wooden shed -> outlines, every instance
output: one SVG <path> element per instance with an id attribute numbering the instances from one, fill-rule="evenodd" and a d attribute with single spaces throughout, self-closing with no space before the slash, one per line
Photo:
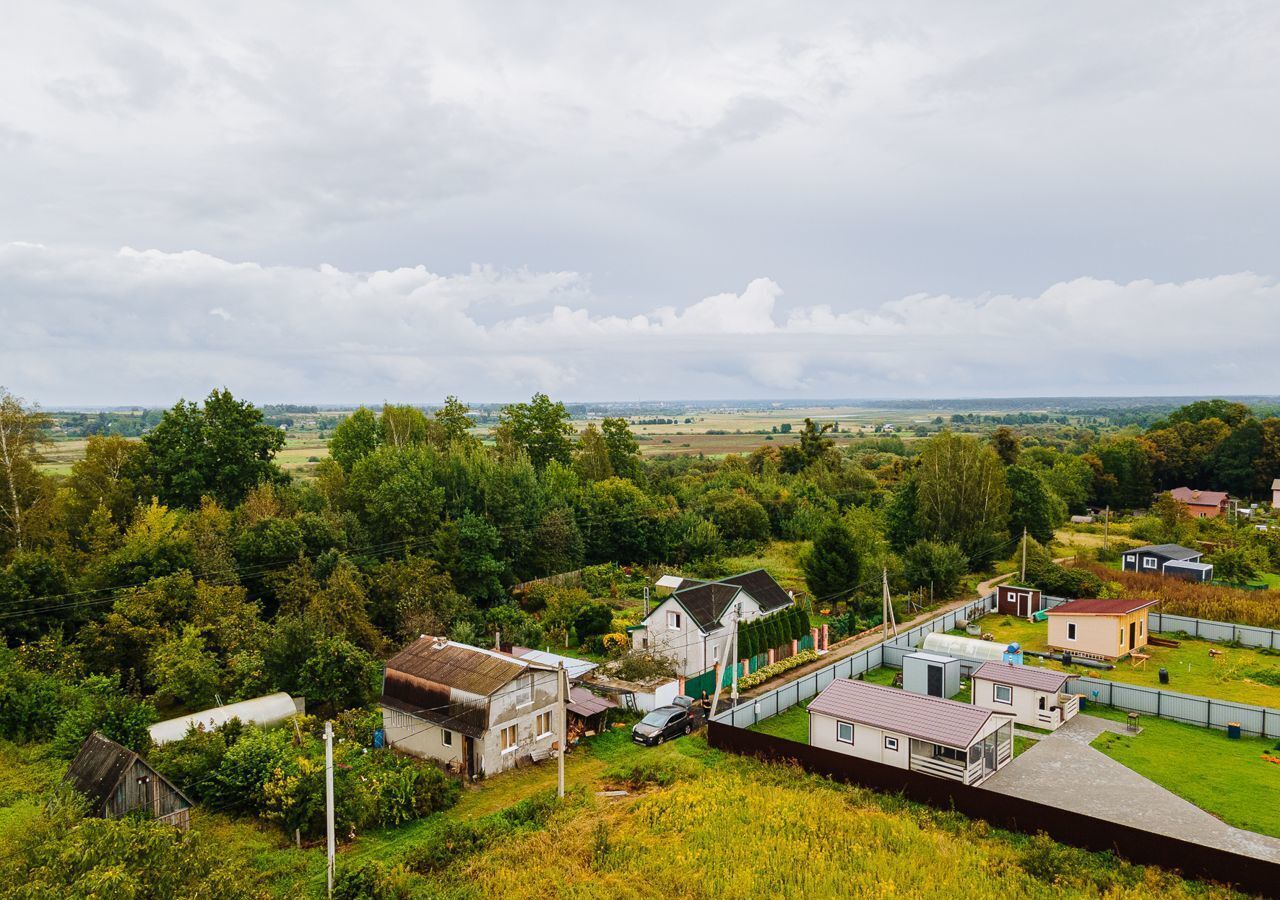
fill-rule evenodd
<path id="1" fill-rule="evenodd" d="M 119 818 L 135 811 L 148 811 L 153 818 L 186 831 L 189 825 L 189 811 L 193 804 L 179 789 L 157 772 L 136 753 L 94 731 L 87 739 L 69 767 L 64 779 L 90 801 L 90 815 L 106 818 Z"/>
<path id="2" fill-rule="evenodd" d="M 1044 607 L 1041 591 L 1035 588 L 1014 584 L 999 584 L 996 590 L 996 611 L 1002 614 L 1024 618 L 1029 618 L 1035 613 L 1041 611 Z"/>

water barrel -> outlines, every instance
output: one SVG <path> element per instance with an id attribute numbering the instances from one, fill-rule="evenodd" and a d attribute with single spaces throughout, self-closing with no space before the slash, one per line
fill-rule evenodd
<path id="1" fill-rule="evenodd" d="M 1237 740 L 1241 738 L 1241 727 L 1239 722 L 1229 722 L 1227 725 L 1227 735 L 1229 739 L 1235 739 Z"/>
<path id="2" fill-rule="evenodd" d="M 1167 668 L 1161 667 L 1158 674 L 1160 683 L 1165 685 L 1169 684 L 1169 674 Z"/>
<path id="3" fill-rule="evenodd" d="M 1067 651 L 1062 651 L 1062 663 L 1065 665 L 1072 665 L 1072 658 L 1071 653 Z"/>

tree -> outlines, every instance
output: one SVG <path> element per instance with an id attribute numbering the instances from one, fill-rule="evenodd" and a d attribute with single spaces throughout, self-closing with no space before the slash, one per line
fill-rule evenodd
<path id="1" fill-rule="evenodd" d="M 439 428 L 444 445 L 475 441 L 469 431 L 474 427 L 474 421 L 470 416 L 470 407 L 458 400 L 456 396 L 449 395 L 440 409 L 435 412 L 435 420 Z"/>
<path id="2" fill-rule="evenodd" d="M 1038 470 L 1025 466 L 1015 465 L 1006 470 L 1006 481 L 1010 496 L 1009 534 L 1015 538 L 1021 537 L 1024 530 L 1042 544 L 1048 544 L 1053 540 L 1055 528 L 1063 523 L 1066 517 L 1066 505 L 1048 486 Z"/>
<path id="3" fill-rule="evenodd" d="M 961 585 L 961 580 L 969 567 L 968 559 L 957 544 L 922 540 L 909 547 L 903 559 L 905 577 L 909 586 L 915 588 L 930 587 L 936 599 L 949 599 L 957 594 Z"/>
<path id="4" fill-rule="evenodd" d="M 811 550 L 803 559 L 802 568 L 808 589 L 820 603 L 830 602 L 844 597 L 860 586 L 858 581 L 862 568 L 862 561 L 852 533 L 843 522 L 833 521 L 822 530 L 814 541 Z"/>
<path id="5" fill-rule="evenodd" d="M 601 429 L 607 450 L 612 471 L 619 477 L 634 479 L 639 475 L 640 469 L 639 446 L 626 420 L 620 417 L 605 417 L 601 423 Z"/>
<path id="6" fill-rule="evenodd" d="M 449 520 L 442 524 L 435 536 L 435 556 L 463 593 L 474 600 L 485 602 L 496 602 L 503 597 L 503 579 L 508 568 L 500 558 L 502 542 L 497 529 L 483 518 L 469 512 L 457 520 Z"/>
<path id="7" fill-rule="evenodd" d="M 1256 555 L 1247 548 L 1242 546 L 1233 547 L 1223 547 L 1211 554 L 1208 560 L 1214 567 L 1214 577 L 1219 580 L 1237 584 L 1246 584 L 1258 576 L 1258 560 Z"/>
<path id="8" fill-rule="evenodd" d="M 833 440 L 825 436 L 832 428 L 834 423 L 826 423 L 819 425 L 810 418 L 806 418 L 800 436 L 800 450 L 807 466 L 817 461 L 827 454 L 833 447 Z"/>
<path id="9" fill-rule="evenodd" d="M 14 554 L 7 566 L 0 571 L 0 630 L 12 639 L 24 641 L 35 640 L 60 623 L 69 623 L 79 616 L 80 610 L 68 602 L 71 583 L 65 568 L 55 557 L 44 551 L 21 551 Z"/>
<path id="10" fill-rule="evenodd" d="M 400 542 L 424 539 L 433 534 L 439 523 L 444 503 L 444 490 L 435 483 L 435 456 L 428 448 L 416 447 L 402 448 L 382 447 L 354 464 L 344 488 L 344 501 L 358 518 L 376 546 L 388 546 Z"/>
<path id="11" fill-rule="evenodd" d="M 993 449 L 979 443 L 976 438 L 943 431 L 928 440 L 921 453 L 917 477 L 917 521 L 921 535 L 932 540 L 958 543 L 973 565 L 980 565 L 990 559 L 1006 528 L 1009 514 L 1009 492 L 1004 480 L 1004 468 Z"/>
<path id="12" fill-rule="evenodd" d="M 550 462 L 555 460 L 567 465 L 571 462 L 572 450 L 570 439 L 572 431 L 567 410 L 562 402 L 553 402 L 545 393 L 536 393 L 529 403 L 516 403 L 507 405 L 500 414 L 497 435 L 500 443 L 508 443 L 524 451 L 537 469 L 543 469 Z"/>
<path id="13" fill-rule="evenodd" d="M 1171 413 L 1167 419 L 1167 424 L 1196 423 L 1211 419 L 1217 419 L 1231 427 L 1237 427 L 1253 414 L 1246 404 L 1220 399 L 1196 401 L 1183 406 Z"/>
<path id="14" fill-rule="evenodd" d="M 768 539 L 770 528 L 769 516 L 759 502 L 742 490 L 716 492 L 706 496 L 702 512 L 717 528 L 719 533 L 732 547 L 744 549 L 761 544 Z"/>
<path id="15" fill-rule="evenodd" d="M 156 721 L 156 710 L 150 702 L 135 700 L 121 690 L 118 677 L 97 675 L 88 677 L 79 687 L 77 700 L 58 724 L 51 747 L 56 754 L 68 759 L 74 757 L 89 734 L 96 731 L 124 746 L 143 753 L 150 744 L 149 726 Z"/>
<path id="16" fill-rule="evenodd" d="M 149 466 L 159 498 L 168 505 L 196 509 L 204 496 L 212 497 L 225 506 L 237 505 L 253 487 L 266 480 L 278 480 L 284 476 L 273 463 L 274 456 L 284 445 L 284 432 L 264 423 L 262 412 L 246 401 L 237 401 L 227 389 L 212 391 L 201 406 L 193 402 L 180 401 L 166 413 L 155 429 L 143 438 L 149 452 Z"/>
<path id="17" fill-rule="evenodd" d="M 991 444 L 997 455 L 1006 466 L 1012 466 L 1017 462 L 1021 447 L 1020 440 L 1012 429 L 1006 426 L 1000 426 L 994 430 L 991 436 Z"/>
<path id="18" fill-rule="evenodd" d="M 21 400 L 0 387 L 0 552 L 9 547 L 21 550 L 30 544 L 40 518 L 48 513 L 53 497 L 51 484 L 36 468 L 41 459 L 40 446 L 46 441 L 45 432 L 51 420 L 36 407 L 25 407 Z"/>
<path id="19" fill-rule="evenodd" d="M 144 475 L 147 465 L 145 444 L 116 435 L 88 437 L 84 457 L 73 464 L 68 481 L 67 517 L 73 531 L 82 529 L 96 509 L 105 509 L 112 521 L 121 526 L 127 525 L 130 516 L 140 500 L 150 496 L 149 486 Z"/>
<path id="20" fill-rule="evenodd" d="M 172 705 L 201 709 L 213 706 L 220 686 L 221 668 L 215 655 L 207 649 L 199 629 L 189 625 L 184 628 L 181 633 L 158 644 L 152 652 L 151 667 L 157 698 Z"/>
<path id="21" fill-rule="evenodd" d="M 382 445 L 398 448 L 421 446 L 440 441 L 432 441 L 432 432 L 438 430 L 438 426 L 419 409 L 413 406 L 384 404 L 379 421 L 379 429 L 380 441 Z"/>
<path id="22" fill-rule="evenodd" d="M 377 416 L 370 410 L 362 406 L 341 421 L 335 428 L 329 441 L 329 455 L 348 473 L 357 462 L 375 451 L 380 444 L 381 438 Z"/>
<path id="23" fill-rule="evenodd" d="M 574 454 L 573 468 L 584 481 L 598 481 L 611 477 L 614 473 L 612 468 L 609 450 L 601 433 L 594 423 L 590 423 L 580 434 L 578 444 Z"/>

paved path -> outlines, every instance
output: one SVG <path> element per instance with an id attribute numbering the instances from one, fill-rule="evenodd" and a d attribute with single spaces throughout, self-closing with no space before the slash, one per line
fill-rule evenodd
<path id="1" fill-rule="evenodd" d="M 1028 798 L 1096 817 L 1280 863 L 1280 840 L 1230 826 L 1090 746 L 1091 741 L 1106 730 L 1124 733 L 1124 724 L 1079 714 L 1052 734 L 1045 737 L 987 780 L 982 787 L 1001 793 Z"/>

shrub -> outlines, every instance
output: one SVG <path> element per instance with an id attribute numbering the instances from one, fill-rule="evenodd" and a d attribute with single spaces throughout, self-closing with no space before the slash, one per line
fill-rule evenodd
<path id="1" fill-rule="evenodd" d="M 739 690 L 746 690 L 754 687 L 778 675 L 807 663 L 817 660 L 820 655 L 814 650 L 804 650 L 785 659 L 766 666 L 739 679 Z"/>
<path id="2" fill-rule="evenodd" d="M 682 758 L 667 759 L 646 757 L 640 760 L 618 765 L 604 772 L 606 782 L 635 790 L 652 785 L 665 787 L 692 776 L 696 769 L 695 763 Z"/>
<path id="3" fill-rule="evenodd" d="M 145 752 L 151 744 L 148 726 L 156 720 L 156 709 L 148 702 L 137 700 L 121 692 L 118 676 L 105 676 L 97 675 L 84 680 L 76 692 L 78 696 L 57 726 L 53 740 L 53 748 L 56 753 L 67 758 L 73 757 L 91 732 L 96 731 L 130 749 L 139 752 Z"/>

